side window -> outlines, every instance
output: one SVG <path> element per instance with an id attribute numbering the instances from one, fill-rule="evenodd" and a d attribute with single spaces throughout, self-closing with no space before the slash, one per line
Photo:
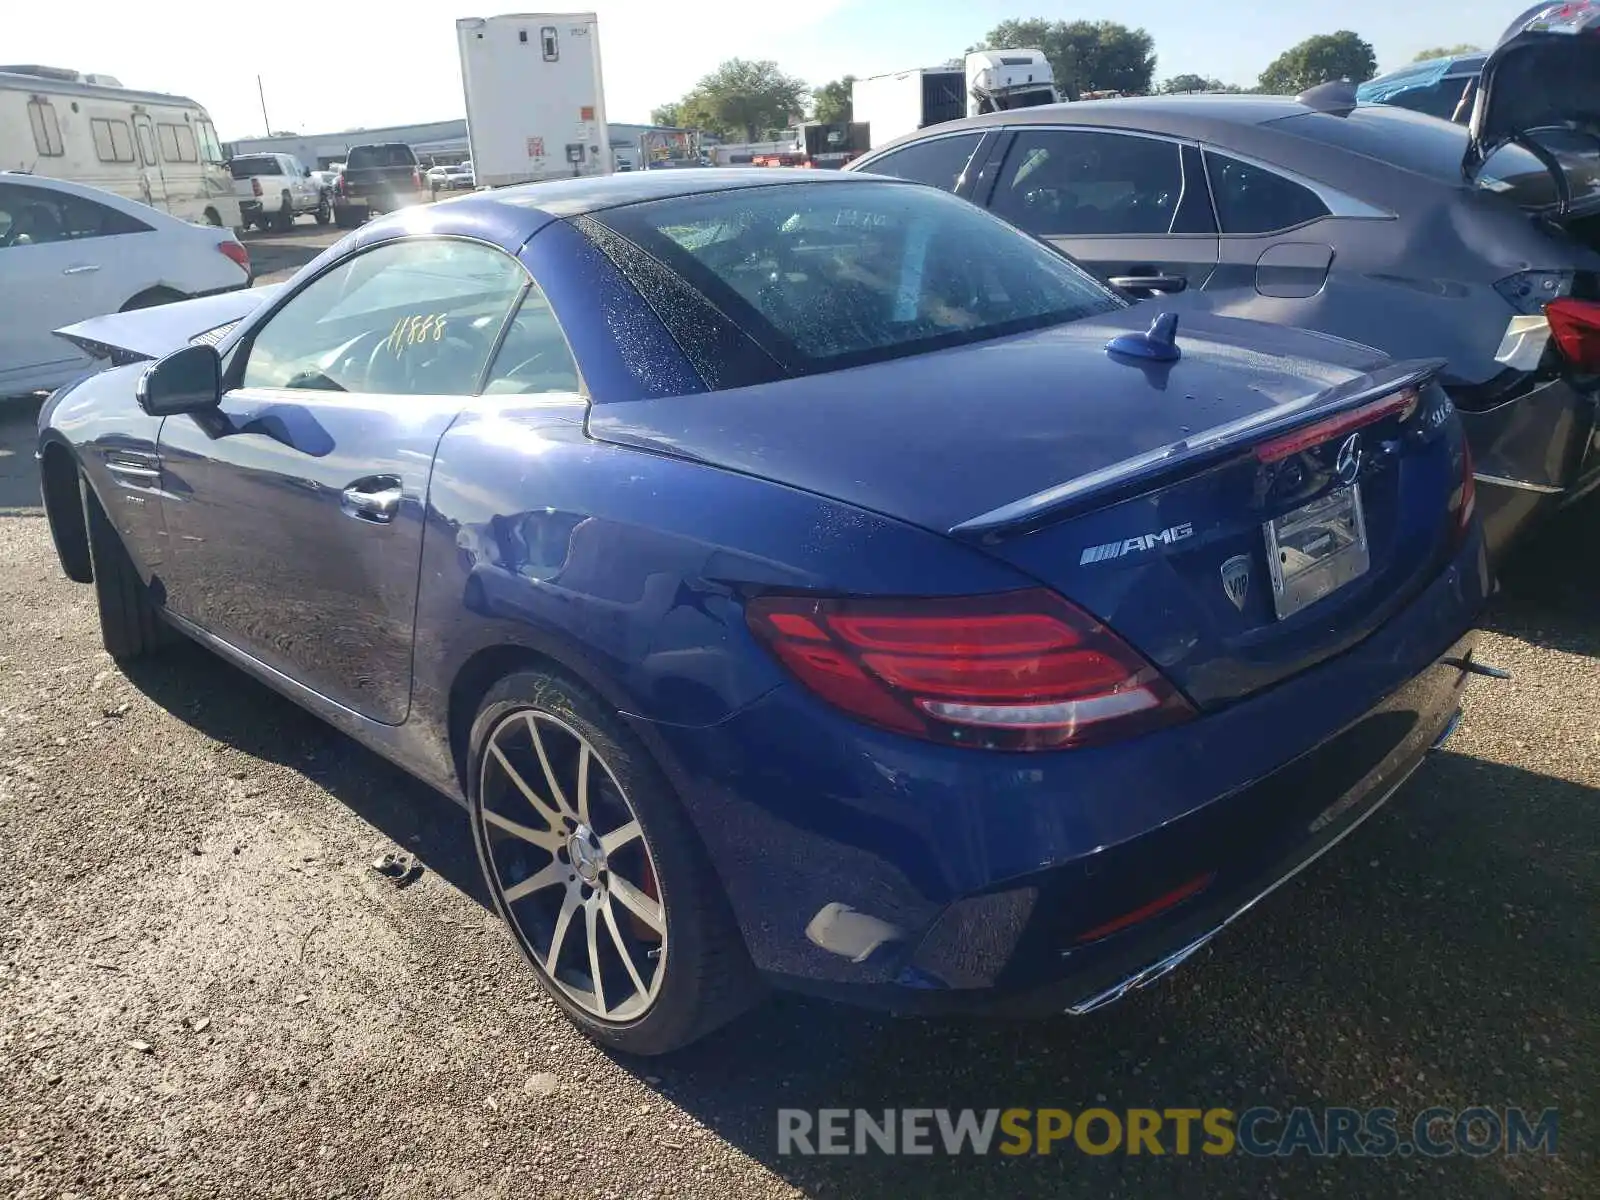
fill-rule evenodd
<path id="1" fill-rule="evenodd" d="M 168 162 L 193 163 L 198 162 L 198 148 L 193 132 L 187 126 L 170 123 L 163 123 L 158 126 L 158 133 L 163 160 Z"/>
<path id="2" fill-rule="evenodd" d="M 219 141 L 214 127 L 209 120 L 203 119 L 197 123 L 203 159 L 206 163 L 221 164 L 227 160 Z"/>
<path id="3" fill-rule="evenodd" d="M 864 168 L 865 172 L 929 184 L 947 191 L 955 191 L 974 152 L 982 138 L 982 134 L 974 133 L 932 138 L 905 147 L 875 159 Z"/>
<path id="4" fill-rule="evenodd" d="M 58 193 L 54 198 L 68 237 L 75 239 L 102 237 L 149 231 L 151 227 L 133 217 L 104 205 L 81 197 Z"/>
<path id="5" fill-rule="evenodd" d="M 80 197 L 39 187 L 0 184 L 0 249 L 145 231 L 151 227 L 119 211 Z"/>
<path id="6" fill-rule="evenodd" d="M 134 163 L 134 146 L 132 134 L 127 122 L 115 119 L 92 118 L 90 123 L 92 136 L 97 158 L 104 163 Z"/>
<path id="7" fill-rule="evenodd" d="M 42 157 L 59 157 L 64 155 L 64 146 L 56 112 L 51 101 L 37 98 L 29 101 L 27 105 L 29 119 L 36 150 Z"/>
<path id="8" fill-rule="evenodd" d="M 1312 190 L 1268 170 L 1211 152 L 1206 152 L 1206 166 L 1222 235 L 1264 234 L 1287 230 L 1328 215 L 1328 209 Z"/>
<path id="9" fill-rule="evenodd" d="M 1047 236 L 1160 235 L 1169 233 L 1184 190 L 1179 147 L 1174 143 L 1153 139 L 1095 132 L 1022 129 L 1017 132 L 997 182 L 990 208 L 998 215 L 1032 233 Z"/>
<path id="10" fill-rule="evenodd" d="M 577 366 L 555 316 L 537 285 L 530 285 L 501 345 L 485 388 L 487 394 L 517 394 L 559 392 L 580 392 L 581 386 Z"/>
<path id="11" fill-rule="evenodd" d="M 135 130 L 137 137 L 142 165 L 147 166 L 157 165 L 157 157 L 152 127 L 146 118 L 136 121 Z"/>
<path id="12" fill-rule="evenodd" d="M 248 346 L 242 372 L 228 372 L 241 387 L 303 389 L 364 394 L 465 396 L 475 394 L 505 319 L 530 280 L 520 264 L 500 250 L 472 243 L 442 239 L 418 239 L 387 243 L 351 257 L 308 284 L 268 320 Z"/>

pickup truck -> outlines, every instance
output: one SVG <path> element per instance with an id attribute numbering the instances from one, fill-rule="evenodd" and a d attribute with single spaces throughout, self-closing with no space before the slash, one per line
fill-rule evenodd
<path id="1" fill-rule="evenodd" d="M 326 225 L 332 217 L 327 193 L 296 156 L 278 153 L 255 153 L 235 156 L 229 164 L 241 210 L 243 227 L 289 229 L 297 215 L 312 214 L 318 224 Z"/>
<path id="2" fill-rule="evenodd" d="M 345 167 L 335 191 L 334 221 L 341 228 L 354 228 L 369 217 L 427 201 L 431 193 L 412 147 L 403 143 L 356 145 L 348 150 Z"/>

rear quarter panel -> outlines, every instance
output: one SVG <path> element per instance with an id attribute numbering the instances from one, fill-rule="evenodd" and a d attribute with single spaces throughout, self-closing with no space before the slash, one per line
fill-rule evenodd
<path id="1" fill-rule="evenodd" d="M 431 487 L 419 597 L 413 718 L 447 734 L 451 685 L 465 662 L 485 649 L 522 647 L 547 656 L 589 684 L 617 709 L 648 722 L 693 726 L 715 725 L 787 678 L 745 629 L 742 596 L 752 588 L 785 588 L 870 593 L 956 594 L 1010 590 L 1031 582 L 1000 562 L 938 536 L 798 490 L 676 459 L 588 441 L 581 427 L 585 403 L 578 397 L 520 398 L 497 407 L 487 401 L 460 417 L 438 447 Z"/>

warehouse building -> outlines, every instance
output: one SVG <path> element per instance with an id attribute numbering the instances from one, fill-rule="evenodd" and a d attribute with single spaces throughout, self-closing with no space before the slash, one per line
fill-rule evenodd
<path id="1" fill-rule="evenodd" d="M 230 155 L 266 152 L 292 154 L 312 169 L 323 169 L 345 160 L 350 146 L 383 142 L 400 142 L 410 145 L 424 165 L 460 162 L 470 157 L 465 118 L 437 122 L 351 130 L 322 134 L 299 134 L 241 139 L 225 144 Z M 684 132 L 676 128 L 644 124 L 608 123 L 608 135 L 619 169 L 635 169 L 638 163 L 640 137 L 649 132 Z"/>

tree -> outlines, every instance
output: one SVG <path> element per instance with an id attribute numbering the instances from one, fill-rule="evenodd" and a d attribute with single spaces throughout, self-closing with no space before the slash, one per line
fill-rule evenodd
<path id="1" fill-rule="evenodd" d="M 752 61 L 734 58 L 724 62 L 678 101 L 652 109 L 652 120 L 669 115 L 675 118 L 671 123 L 705 130 L 726 138 L 756 141 L 766 130 L 787 128 L 803 114 L 808 89 L 803 81 L 780 71 L 776 63 L 769 60 Z"/>
<path id="2" fill-rule="evenodd" d="M 848 74 L 842 78 L 815 90 L 813 94 L 814 107 L 813 120 L 825 123 L 844 123 L 852 120 L 852 86 L 856 77 Z"/>
<path id="3" fill-rule="evenodd" d="M 1448 47 L 1442 47 L 1424 50 L 1418 53 L 1412 61 L 1420 62 L 1432 59 L 1461 56 L 1465 54 L 1481 52 L 1481 48 L 1475 45 L 1467 44 L 1460 44 Z"/>
<path id="4" fill-rule="evenodd" d="M 1321 84 L 1342 79 L 1358 84 L 1369 79 L 1376 73 L 1377 63 L 1372 46 L 1352 31 L 1344 30 L 1333 33 L 1314 36 L 1284 52 L 1263 71 L 1259 80 L 1261 92 L 1272 94 L 1292 95 Z"/>
<path id="5" fill-rule="evenodd" d="M 1043 52 L 1054 70 L 1058 89 L 1069 95 L 1105 90 L 1139 94 L 1149 92 L 1156 64 L 1152 37 L 1143 29 L 1132 29 L 1111 21 L 1050 22 L 1042 19 L 1006 20 L 990 31 L 980 49 L 1036 48 Z"/>
<path id="6" fill-rule="evenodd" d="M 651 122 L 656 125 L 669 126 L 679 126 L 683 125 L 682 116 L 682 102 L 671 102 L 653 108 L 650 113 Z"/>
<path id="7" fill-rule="evenodd" d="M 1220 80 L 1206 78 L 1197 74 L 1189 73 L 1170 77 L 1160 85 L 1159 92 L 1166 94 L 1179 94 L 1197 92 L 1220 92 L 1228 89 Z"/>

